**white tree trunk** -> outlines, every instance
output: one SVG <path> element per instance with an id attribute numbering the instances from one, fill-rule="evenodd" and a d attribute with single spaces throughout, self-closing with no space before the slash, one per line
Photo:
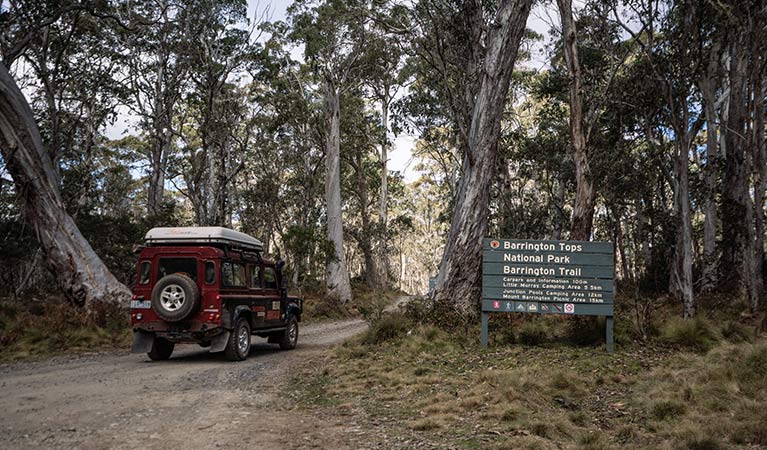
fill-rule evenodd
<path id="1" fill-rule="evenodd" d="M 350 281 L 345 259 L 344 248 L 340 178 L 340 93 L 337 87 L 331 82 L 325 82 L 325 129 L 326 175 L 325 192 L 327 216 L 327 238 L 333 245 L 335 253 L 334 258 L 326 264 L 326 273 L 327 295 L 344 303 L 350 301 L 352 297 Z"/>
<path id="2" fill-rule="evenodd" d="M 381 193 L 379 213 L 380 229 L 379 255 L 380 263 L 378 266 L 380 271 L 378 278 L 383 287 L 388 287 L 389 283 L 389 267 L 388 244 L 388 150 L 389 146 L 388 133 L 389 96 L 387 86 L 382 100 L 381 121 L 382 129 L 381 152 L 380 158 L 381 170 Z"/>
<path id="3" fill-rule="evenodd" d="M 596 194 L 591 178 L 587 150 L 587 138 L 584 123 L 584 117 L 580 67 L 578 57 L 575 21 L 573 17 L 571 0 L 557 0 L 561 19 L 565 59 L 570 79 L 569 83 L 570 127 L 572 146 L 572 155 L 575 168 L 576 182 L 576 195 L 573 209 L 570 239 L 586 241 L 590 240 Z"/>
<path id="4" fill-rule="evenodd" d="M 674 182 L 674 210 L 677 221 L 676 239 L 672 275 L 673 290 L 681 297 L 683 305 L 683 317 L 692 318 L 695 314 L 695 306 L 693 290 L 692 267 L 692 235 L 691 212 L 689 189 L 689 151 L 687 134 L 679 135 L 676 145 L 676 154 L 674 160 L 675 177 Z"/>
<path id="5" fill-rule="evenodd" d="M 706 164 L 704 170 L 704 183 L 706 194 L 704 206 L 704 226 L 703 271 L 701 278 L 701 291 L 709 291 L 715 287 L 717 271 L 716 256 L 717 216 L 716 193 L 717 163 L 718 155 L 717 122 L 715 105 L 714 80 L 708 77 L 700 82 L 701 90 L 704 99 L 707 137 L 706 146 Z"/>
<path id="6" fill-rule="evenodd" d="M 24 96 L 4 65 L 0 63 L 0 152 L 13 179 L 22 203 L 22 211 L 26 220 L 33 228 L 44 254 L 49 269 L 55 277 L 63 293 L 72 300 L 89 308 L 98 303 L 121 304 L 126 307 L 130 294 L 128 289 L 117 281 L 84 238 L 71 217 L 66 211 L 60 193 L 59 185 L 50 156 L 43 148 L 41 137 L 31 109 Z"/>
<path id="7" fill-rule="evenodd" d="M 489 201 L 489 191 L 495 167 L 501 120 L 520 41 L 523 35 L 532 0 L 503 0 L 499 6 L 495 19 L 488 33 L 485 57 L 481 72 L 481 84 L 474 104 L 469 132 L 467 151 L 463 157 L 462 172 L 449 234 L 437 281 L 436 300 L 453 305 L 457 311 L 467 317 L 476 316 L 481 293 L 481 243 L 487 229 Z"/>

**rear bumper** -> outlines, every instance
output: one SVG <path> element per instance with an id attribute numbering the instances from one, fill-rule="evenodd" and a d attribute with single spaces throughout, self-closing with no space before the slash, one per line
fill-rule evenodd
<path id="1" fill-rule="evenodd" d="M 133 332 L 133 340 L 131 348 L 131 353 L 146 353 L 151 351 L 153 342 L 156 336 L 175 343 L 209 343 L 220 340 L 221 335 L 228 335 L 228 331 L 219 326 L 205 329 L 199 326 L 196 332 L 194 329 L 185 330 L 175 329 L 166 326 L 159 329 L 159 330 L 152 327 L 134 327 Z"/>
<path id="2" fill-rule="evenodd" d="M 222 328 L 220 323 L 192 321 L 190 322 L 183 322 L 171 323 L 163 321 L 154 321 L 150 322 L 133 323 L 133 330 L 135 331 L 140 330 L 150 332 L 162 332 L 185 333 L 205 333 L 209 331 Z"/>

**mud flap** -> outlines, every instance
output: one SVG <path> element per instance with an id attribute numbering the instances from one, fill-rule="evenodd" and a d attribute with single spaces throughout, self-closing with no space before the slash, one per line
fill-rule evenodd
<path id="1" fill-rule="evenodd" d="M 209 350 L 210 353 L 214 353 L 224 351 L 226 347 L 231 332 L 226 330 L 219 334 L 212 339 L 211 344 Z"/>
<path id="2" fill-rule="evenodd" d="M 133 332 L 133 340 L 131 349 L 131 353 L 147 353 L 151 351 L 153 346 L 154 338 L 154 334 L 152 333 L 141 330 L 137 330 Z"/>

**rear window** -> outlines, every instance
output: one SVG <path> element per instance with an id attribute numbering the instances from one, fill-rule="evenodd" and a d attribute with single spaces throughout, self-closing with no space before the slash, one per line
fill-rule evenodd
<path id="1" fill-rule="evenodd" d="M 245 266 L 239 263 L 225 262 L 222 265 L 222 284 L 227 287 L 242 287 L 246 286 Z"/>
<path id="2" fill-rule="evenodd" d="M 197 260 L 193 258 L 160 258 L 158 266 L 158 280 L 163 277 L 171 274 L 180 273 L 188 276 L 197 282 Z"/>
<path id="3" fill-rule="evenodd" d="M 151 262 L 147 261 L 142 262 L 140 267 L 139 284 L 144 285 L 150 283 L 151 267 Z"/>
<path id="4" fill-rule="evenodd" d="M 206 261 L 205 264 L 205 278 L 204 280 L 206 284 L 214 284 L 215 282 L 215 266 L 214 262 L 210 261 Z"/>

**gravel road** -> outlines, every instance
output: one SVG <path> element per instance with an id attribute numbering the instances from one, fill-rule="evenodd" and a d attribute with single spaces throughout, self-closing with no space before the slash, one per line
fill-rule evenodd
<path id="1" fill-rule="evenodd" d="M 56 358 L 41 362 L 9 364 L 0 367 L 0 448 L 15 449 L 45 448 L 120 449 L 149 448 L 247 448 L 270 449 L 297 448 L 355 448 L 354 444 L 345 442 L 342 436 L 357 432 L 341 418 L 317 419 L 285 406 L 289 402 L 284 393 L 293 368 L 322 357 L 329 348 L 365 330 L 367 324 L 357 319 L 301 326 L 298 349 L 284 352 L 254 335 L 250 357 L 244 362 L 230 362 L 195 345 L 178 345 L 170 361 L 150 362 L 147 356 L 115 352 Z"/>

